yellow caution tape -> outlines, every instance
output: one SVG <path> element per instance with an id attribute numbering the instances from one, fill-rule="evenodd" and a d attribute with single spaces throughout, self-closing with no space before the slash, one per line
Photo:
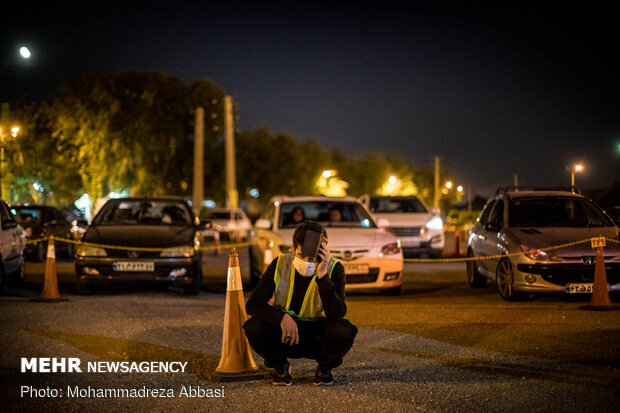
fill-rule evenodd
<path id="1" fill-rule="evenodd" d="M 420 259 L 406 258 L 402 261 L 410 263 L 426 263 L 459 262 L 478 261 L 499 259 L 509 257 L 514 257 L 526 254 L 525 252 L 510 253 L 479 257 L 458 257 L 450 258 Z M 99 248 L 120 250 L 150 252 L 161 252 L 168 248 L 157 248 L 143 247 L 121 246 L 92 243 L 58 237 L 53 237 L 54 241 L 64 242 L 81 246 Z M 199 251 L 209 251 L 221 249 L 226 249 L 247 247 L 253 245 L 259 245 L 255 242 L 253 243 L 247 242 L 246 243 L 224 244 L 219 246 L 215 245 L 199 247 Z M 591 238 L 582 240 L 534 250 L 543 252 L 570 247 L 576 245 L 591 242 Z M 28 244 L 35 244 L 40 242 L 47 241 L 50 237 L 45 237 L 25 242 Z M 608 242 L 620 244 L 619 240 L 609 238 L 605 238 Z"/>

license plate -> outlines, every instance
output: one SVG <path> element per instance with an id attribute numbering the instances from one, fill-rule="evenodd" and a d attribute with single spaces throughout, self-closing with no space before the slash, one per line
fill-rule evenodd
<path id="1" fill-rule="evenodd" d="M 344 264 L 345 275 L 346 274 L 368 274 L 369 272 L 369 266 L 366 264 Z"/>
<path id="2" fill-rule="evenodd" d="M 574 284 L 566 284 L 566 288 L 568 293 L 571 294 L 588 293 L 592 293 L 593 291 L 593 284 L 591 283 L 578 283 Z"/>
<path id="3" fill-rule="evenodd" d="M 114 271 L 125 271 L 132 272 L 130 271 L 139 272 L 154 272 L 154 262 L 132 262 L 128 261 L 126 262 L 115 262 L 113 265 Z"/>
<path id="4" fill-rule="evenodd" d="M 420 242 L 414 241 L 402 241 L 401 239 L 401 247 L 404 248 L 416 248 L 421 246 Z"/>

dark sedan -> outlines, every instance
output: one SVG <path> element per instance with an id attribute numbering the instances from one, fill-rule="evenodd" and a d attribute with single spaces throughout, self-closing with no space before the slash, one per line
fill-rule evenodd
<path id="1" fill-rule="evenodd" d="M 66 218 L 62 212 L 55 207 L 39 205 L 17 204 L 11 204 L 10 209 L 16 220 L 25 230 L 27 240 L 46 238 L 52 235 L 61 238 L 71 238 L 72 224 Z M 27 244 L 25 254 L 30 259 L 38 262 L 45 260 L 47 249 L 47 242 L 41 242 L 34 244 Z M 55 246 L 56 251 L 65 253 L 68 256 L 73 254 L 73 245 L 59 241 Z"/>
<path id="2" fill-rule="evenodd" d="M 81 294 L 91 293 L 95 284 L 109 282 L 153 281 L 182 286 L 186 295 L 195 295 L 199 293 L 201 282 L 201 260 L 199 236 L 202 228 L 187 202 L 179 198 L 121 198 L 110 200 L 103 206 L 86 231 L 82 239 L 85 244 L 78 247 L 76 258 L 77 290 Z"/>

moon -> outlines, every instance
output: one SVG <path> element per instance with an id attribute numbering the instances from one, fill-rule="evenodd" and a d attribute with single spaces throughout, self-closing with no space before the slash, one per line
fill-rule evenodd
<path id="1" fill-rule="evenodd" d="M 27 47 L 21 47 L 20 50 L 20 54 L 24 59 L 28 59 L 31 57 L 31 53 Z"/>

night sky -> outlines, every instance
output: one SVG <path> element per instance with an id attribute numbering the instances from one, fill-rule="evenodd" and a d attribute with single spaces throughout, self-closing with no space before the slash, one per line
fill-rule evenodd
<path id="1" fill-rule="evenodd" d="M 399 153 L 419 166 L 431 168 L 436 155 L 458 184 L 472 185 L 475 194 L 489 195 L 497 186 L 511 184 L 515 173 L 523 185 L 569 185 L 569 165 L 582 161 L 586 170 L 577 177 L 577 185 L 587 189 L 607 187 L 620 180 L 620 67 L 616 13 L 594 2 L 540 6 L 536 3 L 511 4 L 430 2 L 425 5 L 410 5 L 406 2 L 265 2 L 160 2 L 138 3 L 127 1 L 125 5 L 115 2 L 47 3 L 19 2 L 12 6 L 3 5 L 1 101 L 12 101 L 26 92 L 38 100 L 52 95 L 66 79 L 87 72 L 116 73 L 124 69 L 157 70 L 179 77 L 188 84 L 202 78 L 211 78 L 239 103 L 238 130 L 267 126 L 273 132 L 287 132 L 303 141 L 313 139 L 349 154 L 377 151 Z M 24 44 L 30 48 L 34 57 L 26 64 L 19 59 L 18 49 Z"/>

